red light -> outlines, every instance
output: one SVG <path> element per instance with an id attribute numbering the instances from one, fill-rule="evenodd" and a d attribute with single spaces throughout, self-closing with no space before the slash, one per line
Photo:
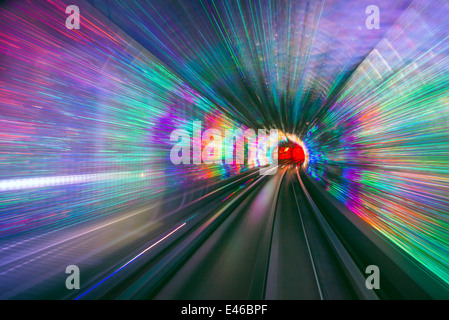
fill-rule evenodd
<path id="1" fill-rule="evenodd" d="M 297 145 L 291 145 L 287 146 L 281 147 L 279 149 L 279 154 L 278 158 L 279 160 L 283 160 L 286 162 L 291 162 L 300 164 L 304 162 L 305 158 L 305 154 L 304 151 L 301 146 Z"/>

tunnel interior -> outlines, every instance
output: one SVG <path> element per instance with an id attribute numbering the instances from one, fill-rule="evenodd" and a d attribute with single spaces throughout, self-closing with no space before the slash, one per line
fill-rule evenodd
<path id="1" fill-rule="evenodd" d="M 153 298 L 219 298 L 263 299 L 268 297 L 323 298 L 373 298 L 360 279 L 348 278 L 347 265 L 363 276 L 368 266 L 379 264 L 385 284 L 376 294 L 376 298 L 449 298 L 449 86 L 448 1 L 406 0 L 379 0 L 374 7 L 371 0 L 257 1 L 185 1 L 181 0 L 123 1 L 73 0 L 80 11 L 80 29 L 66 26 L 65 0 L 32 2 L 20 0 L 0 3 L 0 240 L 5 244 L 0 259 L 0 299 Z M 79 265 L 86 279 L 82 292 L 67 291 L 58 272 L 70 265 Z M 242 161 L 226 161 L 225 132 L 235 132 L 236 141 L 244 141 Z M 320 266 L 329 266 L 333 288 L 320 287 Z M 298 279 L 314 288 L 310 297 Z M 288 259 L 289 254 L 302 267 L 294 269 Z M 381 25 L 373 23 L 379 8 Z M 214 162 L 202 157 L 209 150 Z M 343 263 L 335 257 L 346 257 L 351 262 Z M 40 271 L 36 278 L 30 266 Z"/>

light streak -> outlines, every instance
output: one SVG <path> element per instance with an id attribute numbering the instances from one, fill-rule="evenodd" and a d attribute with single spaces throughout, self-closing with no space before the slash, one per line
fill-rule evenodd
<path id="1" fill-rule="evenodd" d="M 75 300 L 78 300 L 109 279 L 116 274 L 121 270 L 134 261 L 150 250 L 157 245 L 169 237 L 177 231 L 186 225 L 186 222 L 181 225 L 159 240 L 144 250 L 124 264 L 112 273 L 80 295 L 75 298 Z"/>

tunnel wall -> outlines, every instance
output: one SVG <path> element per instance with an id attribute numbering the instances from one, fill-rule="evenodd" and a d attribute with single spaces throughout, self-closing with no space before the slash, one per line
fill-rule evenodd
<path id="1" fill-rule="evenodd" d="M 447 246 L 449 239 L 448 199 L 449 189 L 449 109 L 448 64 L 449 50 L 446 39 L 449 35 L 447 24 L 449 5 L 440 1 L 430 6 L 425 1 L 415 1 L 401 16 L 386 36 L 371 52 L 346 82 L 335 99 L 308 129 L 304 139 L 310 151 L 308 173 L 325 187 L 327 191 L 396 245 L 415 258 L 447 284 L 449 284 L 449 260 L 447 254 Z"/>
<path id="2" fill-rule="evenodd" d="M 9 1 L 0 8 L 1 53 L 0 94 L 0 198 L 0 237 L 12 237 L 22 233 L 38 232 L 49 229 L 57 229 L 115 214 L 145 205 L 162 197 L 199 183 L 205 184 L 220 180 L 248 169 L 248 165 L 173 165 L 170 161 L 170 150 L 174 144 L 169 138 L 174 129 L 185 129 L 191 134 L 193 121 L 202 121 L 203 130 L 209 128 L 230 129 L 246 127 L 226 114 L 225 103 L 220 106 L 200 93 L 86 2 L 74 1 L 82 10 L 82 28 L 73 31 L 64 26 L 66 2 L 62 1 L 28 3 L 24 1 Z"/>

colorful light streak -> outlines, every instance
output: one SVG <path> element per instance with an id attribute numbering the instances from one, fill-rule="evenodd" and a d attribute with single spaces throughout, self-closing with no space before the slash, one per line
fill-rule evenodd
<path id="1" fill-rule="evenodd" d="M 180 79 L 180 77 L 89 5 L 81 1 L 83 28 L 79 30 L 68 30 L 64 25 L 65 1 L 50 1 L 34 2 L 18 1 L 6 4 L 0 11 L 0 51 L 1 55 L 0 92 L 0 162 L 2 170 L 0 177 L 0 237 L 15 236 L 21 233 L 43 232 L 93 220 L 141 206 L 196 180 L 217 179 L 246 170 L 246 166 L 204 166 L 200 168 L 175 168 L 169 164 L 169 151 L 172 145 L 169 139 L 171 130 L 185 127 L 194 120 L 201 120 L 213 127 L 227 128 L 240 127 L 239 123 L 225 115 L 223 109 Z"/>
<path id="2" fill-rule="evenodd" d="M 241 189 L 247 185 L 254 181 L 254 179 L 250 179 L 240 186 L 239 187 L 238 189 L 234 191 L 222 200 L 222 201 L 226 201 L 228 199 Z"/>
<path id="3" fill-rule="evenodd" d="M 182 192 L 198 181 L 220 180 L 246 170 L 250 166 L 171 166 L 169 160 L 170 132 L 177 128 L 189 130 L 193 121 L 202 121 L 205 127 L 223 130 L 237 128 L 279 128 L 282 141 L 289 140 L 302 146 L 306 154 L 305 167 L 330 193 L 392 242 L 404 250 L 445 283 L 449 284 L 449 88 L 449 7 L 446 1 L 378 1 L 382 13 L 381 30 L 369 31 L 364 28 L 365 9 L 372 1 L 110 1 L 89 1 L 98 8 L 94 10 L 86 1 L 8 1 L 0 10 L 0 240 L 13 242 L 18 235 L 34 235 L 122 213 L 156 201 L 169 193 Z M 82 9 L 81 30 L 65 29 L 65 6 L 77 3 Z M 267 159 L 259 159 L 258 165 L 267 165 Z"/>
<path id="4" fill-rule="evenodd" d="M 404 12 L 387 34 L 357 68 L 323 114 L 312 123 L 304 140 L 310 151 L 309 173 L 326 186 L 329 192 L 396 245 L 404 250 L 449 285 L 449 258 L 448 254 L 449 232 L 449 36 L 448 20 L 449 8 L 447 2 L 436 2 L 414 1 Z"/>
<path id="5" fill-rule="evenodd" d="M 78 300 L 90 292 L 120 271 L 150 250 L 169 237 L 177 231 L 186 225 L 186 222 L 176 228 L 162 238 L 157 241 L 144 250 L 134 257 L 128 261 L 112 273 L 102 280 L 77 297 L 76 298 L 75 300 Z"/>

